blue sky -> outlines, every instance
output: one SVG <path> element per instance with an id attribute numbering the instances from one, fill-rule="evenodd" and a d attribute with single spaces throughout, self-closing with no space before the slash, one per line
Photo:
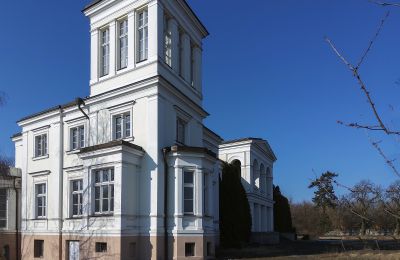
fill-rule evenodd
<path id="1" fill-rule="evenodd" d="M 274 1 L 248 0 L 244 6 L 242 1 L 214 0 L 188 0 L 211 34 L 204 42 L 204 106 L 211 115 L 206 121 L 207 125 L 226 139 L 251 136 L 264 138 L 269 141 L 278 158 L 274 171 L 275 182 L 294 202 L 312 198 L 312 191 L 306 189 L 309 179 L 326 170 L 335 171 L 340 175 L 339 181 L 350 186 L 364 178 L 384 186 L 396 179 L 367 139 L 382 140 L 385 151 L 391 158 L 398 158 L 400 149 L 398 141 L 375 134 L 370 136 L 365 131 L 349 129 L 337 124 L 337 120 L 350 121 L 373 122 L 369 108 L 356 83 L 347 69 L 338 60 L 323 40 L 324 35 L 331 37 L 350 60 L 356 61 L 368 43 L 386 9 L 370 3 L 366 0 L 286 0 Z M 89 28 L 87 20 L 80 11 L 87 1 L 22 0 L 18 1 L 4 1 L 0 10 L 0 22 L 3 26 L 0 38 L 0 90 L 8 94 L 8 103 L 0 111 L 0 152 L 10 155 L 14 152 L 9 136 L 19 131 L 15 122 L 22 117 L 52 106 L 68 102 L 79 96 L 89 95 Z M 393 10 L 378 40 L 361 71 L 379 107 L 390 125 L 399 126 L 398 99 L 400 87 L 396 82 L 400 77 L 400 36 L 399 32 L 400 8 Z M 394 111 L 389 110 L 389 105 L 393 105 Z"/>

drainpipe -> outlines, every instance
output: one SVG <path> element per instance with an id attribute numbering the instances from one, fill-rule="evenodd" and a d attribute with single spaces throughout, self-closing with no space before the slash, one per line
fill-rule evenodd
<path id="1" fill-rule="evenodd" d="M 15 236 L 16 242 L 16 260 L 18 260 L 20 259 L 19 252 L 19 224 L 18 226 L 19 220 L 19 195 L 16 182 L 17 182 L 17 178 L 14 178 L 14 188 L 16 196 L 16 204 L 15 202 L 16 209 L 15 220 L 16 238 Z"/>
<path id="2" fill-rule="evenodd" d="M 167 217 L 168 211 L 168 168 L 167 155 L 170 151 L 170 148 L 164 148 L 162 149 L 164 164 L 164 259 L 167 260 L 168 258 L 168 221 Z"/>
<path id="3" fill-rule="evenodd" d="M 59 106 L 60 116 L 59 120 L 60 124 L 59 143 L 59 219 L 60 217 L 59 224 L 59 260 L 63 260 L 62 255 L 63 250 L 62 241 L 63 219 L 63 185 L 63 179 L 64 157 L 64 129 L 63 114 L 63 110 L 62 106 Z"/>

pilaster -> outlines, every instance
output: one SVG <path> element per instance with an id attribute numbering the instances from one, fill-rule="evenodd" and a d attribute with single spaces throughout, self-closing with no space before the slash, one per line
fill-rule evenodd
<path id="1" fill-rule="evenodd" d="M 110 63 L 109 71 L 109 75 L 111 76 L 115 75 L 116 71 L 116 21 L 114 20 L 109 24 L 110 36 L 110 42 L 109 44 L 110 48 L 109 65 Z"/>

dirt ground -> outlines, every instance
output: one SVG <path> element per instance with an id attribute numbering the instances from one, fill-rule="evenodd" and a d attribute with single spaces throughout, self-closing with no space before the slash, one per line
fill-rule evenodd
<path id="1" fill-rule="evenodd" d="M 354 240 L 340 241 L 336 240 L 312 241 L 281 241 L 279 245 L 261 246 L 254 245 L 239 249 L 231 249 L 221 250 L 218 252 L 217 259 L 271 259 L 275 260 L 292 259 L 337 259 L 341 260 L 350 259 L 364 259 L 368 260 L 387 259 L 400 260 L 400 241 L 376 240 Z"/>

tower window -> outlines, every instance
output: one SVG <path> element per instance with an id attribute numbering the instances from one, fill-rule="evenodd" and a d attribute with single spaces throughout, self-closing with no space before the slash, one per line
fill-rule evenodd
<path id="1" fill-rule="evenodd" d="M 127 67 L 128 65 L 128 21 L 129 20 L 125 19 L 119 22 L 119 69 L 123 69 Z"/>
<path id="2" fill-rule="evenodd" d="M 137 29 L 138 37 L 138 62 L 145 61 L 148 57 L 148 12 L 147 10 L 143 10 L 138 13 L 138 25 Z"/>
<path id="3" fill-rule="evenodd" d="M 168 66 L 172 67 L 172 36 L 171 31 L 169 27 L 169 20 L 167 16 L 165 16 L 164 23 L 164 44 L 165 58 L 165 62 Z"/>
<path id="4" fill-rule="evenodd" d="M 105 76 L 109 74 L 109 66 L 110 46 L 110 41 L 109 28 L 105 28 L 107 29 L 102 30 L 100 34 L 101 36 L 101 65 L 100 63 L 101 71 L 100 75 L 103 76 Z"/>

